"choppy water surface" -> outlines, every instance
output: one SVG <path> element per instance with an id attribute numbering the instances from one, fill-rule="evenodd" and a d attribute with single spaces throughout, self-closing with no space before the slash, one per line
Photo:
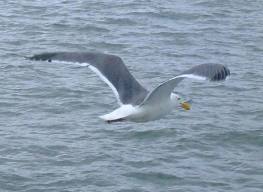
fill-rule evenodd
<path id="1" fill-rule="evenodd" d="M 209 192 L 216 191 L 262 192 L 263 188 L 263 104 L 262 100 L 263 90 L 263 1 L 209 0 L 160 1 L 156 0 L 142 1 L 83 1 L 52 0 L 45 1 L 5 0 L 0 2 L 0 60 L 0 191 L 75 191 L 149 191 L 195 191 Z M 97 117 L 114 109 L 117 105 L 110 89 L 87 68 L 70 65 L 27 61 L 20 57 L 48 51 L 95 51 L 93 50 L 115 54 L 121 56 L 133 74 L 144 85 L 151 88 L 192 66 L 205 63 L 217 63 L 226 64 L 230 69 L 232 74 L 229 80 L 221 83 L 206 83 L 186 81 L 176 89 L 186 97 L 193 99 L 193 106 L 190 112 L 176 111 L 161 120 L 145 123 L 124 123 L 106 124 Z"/>

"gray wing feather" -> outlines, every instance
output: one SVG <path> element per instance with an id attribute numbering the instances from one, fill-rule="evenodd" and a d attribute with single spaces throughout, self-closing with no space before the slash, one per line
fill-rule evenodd
<path id="1" fill-rule="evenodd" d="M 101 74 L 107 78 L 110 83 L 114 86 L 118 93 L 119 99 L 122 104 L 128 104 L 137 105 L 141 103 L 149 92 L 143 87 L 138 82 L 130 73 L 120 57 L 113 55 L 99 53 L 85 52 L 87 53 L 71 52 L 56 52 L 54 53 L 46 53 L 38 54 L 27 58 L 33 60 L 41 60 L 51 62 L 54 60 L 70 62 L 87 63 L 91 65 L 97 69 Z"/>
<path id="2" fill-rule="evenodd" d="M 151 92 L 149 93 L 141 105 L 149 104 L 158 102 L 167 101 L 169 100 L 172 92 L 177 85 L 185 78 L 200 79 L 212 81 L 218 81 L 225 80 L 227 76 L 231 75 L 230 74 L 230 70 L 225 66 L 220 64 L 201 64 L 189 69 L 185 71 L 179 75 L 161 84 L 157 87 Z"/>

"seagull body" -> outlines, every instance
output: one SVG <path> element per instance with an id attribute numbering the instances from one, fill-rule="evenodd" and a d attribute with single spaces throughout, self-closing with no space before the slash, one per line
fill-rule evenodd
<path id="1" fill-rule="evenodd" d="M 52 53 L 46 53 L 38 54 L 27 58 L 31 60 L 38 60 L 51 62 L 55 61 L 64 62 L 70 62 L 79 63 L 83 66 L 87 66 L 99 76 L 103 81 L 109 85 L 117 99 L 119 106 L 115 111 L 99 117 L 108 122 L 127 121 L 142 122 L 156 120 L 161 118 L 170 112 L 175 108 L 181 106 L 186 109 L 188 109 L 189 105 L 181 99 L 179 95 L 173 93 L 174 88 L 185 78 L 200 80 L 219 81 L 224 80 L 230 75 L 230 71 L 226 66 L 219 64 L 203 64 L 195 66 L 168 80 L 161 84 L 151 91 L 149 91 L 142 86 L 130 73 L 120 57 L 108 54 L 87 52 L 83 53 L 79 52 L 56 52 Z"/>

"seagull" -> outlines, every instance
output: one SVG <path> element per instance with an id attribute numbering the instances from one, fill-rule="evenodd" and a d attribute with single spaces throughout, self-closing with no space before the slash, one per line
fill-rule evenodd
<path id="1" fill-rule="evenodd" d="M 99 76 L 112 90 L 120 107 L 110 113 L 101 116 L 99 117 L 108 123 L 122 121 L 146 122 L 160 119 L 170 112 L 175 108 L 180 107 L 180 106 L 186 110 L 190 110 L 190 104 L 182 99 L 179 95 L 174 92 L 175 87 L 184 79 L 188 78 L 197 80 L 220 81 L 225 80 L 230 74 L 230 70 L 225 66 L 221 64 L 202 64 L 195 66 L 160 84 L 151 91 L 149 91 L 145 88 L 134 78 L 125 65 L 123 61 L 119 56 L 95 52 L 49 52 L 38 54 L 26 58 L 30 60 L 54 62 L 52 61 L 63 62 L 72 62 L 81 64 L 83 66 L 87 66 Z"/>

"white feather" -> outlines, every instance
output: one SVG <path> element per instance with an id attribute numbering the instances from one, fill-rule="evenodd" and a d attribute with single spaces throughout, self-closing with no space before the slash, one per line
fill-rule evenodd
<path id="1" fill-rule="evenodd" d="M 193 74 L 185 74 L 177 76 L 175 78 L 183 77 L 188 78 L 200 80 L 204 80 L 208 79 L 205 77 Z"/>
<path id="2" fill-rule="evenodd" d="M 68 64 L 82 66 L 80 67 L 85 67 L 91 65 L 88 63 L 84 63 L 74 62 L 66 61 L 56 60 L 52 60 L 52 64 L 53 63 Z"/>
<path id="3" fill-rule="evenodd" d="M 116 97 L 119 104 L 121 106 L 123 105 L 121 101 L 120 100 L 119 95 L 117 90 L 109 80 L 101 73 L 98 69 L 91 65 L 87 66 L 100 77 L 112 90 L 115 96 Z"/>

